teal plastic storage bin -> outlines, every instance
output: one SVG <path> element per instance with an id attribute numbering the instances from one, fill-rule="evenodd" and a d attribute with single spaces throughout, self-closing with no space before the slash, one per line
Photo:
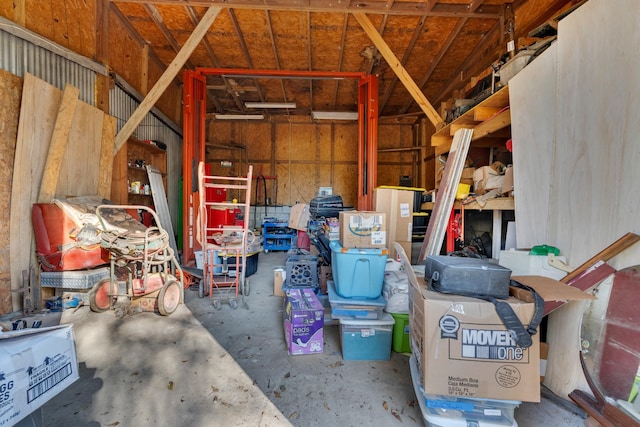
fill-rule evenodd
<path id="1" fill-rule="evenodd" d="M 401 353 L 411 353 L 409 323 L 409 314 L 394 313 L 390 313 L 395 321 L 393 332 L 393 343 L 392 347 L 394 352 Z"/>
<path id="2" fill-rule="evenodd" d="M 343 360 L 364 360 L 368 361 L 381 360 L 389 360 L 391 355 L 391 348 L 394 320 L 392 316 L 385 312 L 381 319 L 371 320 L 361 320 L 363 319 L 352 320 L 340 319 L 340 329 Z"/>
<path id="3" fill-rule="evenodd" d="M 369 249 L 343 248 L 338 241 L 331 241 L 330 246 L 332 253 L 331 258 L 333 278 L 336 286 L 336 292 L 341 296 L 345 298 L 377 298 L 381 296 L 385 269 L 388 253 L 388 249 Z"/>

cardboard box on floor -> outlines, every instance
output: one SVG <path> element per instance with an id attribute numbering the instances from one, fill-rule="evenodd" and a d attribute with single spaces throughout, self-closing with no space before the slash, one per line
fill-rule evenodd
<path id="1" fill-rule="evenodd" d="M 425 393 L 431 394 L 490 399 L 516 400 L 532 402 L 540 402 L 540 357 L 539 334 L 532 335 L 533 345 L 526 349 L 516 346 L 497 314 L 492 303 L 477 299 L 428 291 L 426 281 L 414 274 L 409 261 L 401 247 L 397 246 L 403 265 L 408 274 L 410 283 L 410 330 L 412 350 L 420 368 Z M 507 300 L 525 326 L 531 318 L 534 310 L 533 304 L 512 297 Z M 556 292 L 547 288 L 541 295 L 547 300 L 556 300 L 578 291 L 576 299 L 582 298 L 583 293 L 562 283 L 555 281 L 560 289 Z M 519 281 L 536 288 L 536 282 L 552 280 L 538 276 L 519 276 Z"/>
<path id="2" fill-rule="evenodd" d="M 387 240 L 386 235 L 386 223 L 385 214 L 380 212 L 360 211 L 341 211 L 339 215 L 340 230 L 339 235 L 339 242 L 342 247 L 347 248 L 385 248 Z"/>
<path id="3" fill-rule="evenodd" d="M 307 225 L 310 218 L 309 205 L 300 203 L 297 203 L 291 207 L 288 224 L 288 227 L 294 229 L 302 231 L 307 231 Z"/>
<path id="4" fill-rule="evenodd" d="M 0 333 L 0 425 L 13 425 L 47 402 L 79 378 L 78 364 L 73 334 L 72 325 L 65 325 L 39 329 L 25 329 L 10 332 Z"/>
<path id="5" fill-rule="evenodd" d="M 411 245 L 405 245 L 412 241 L 413 211 L 413 204 L 415 197 L 415 191 L 383 186 L 374 189 L 374 208 L 376 212 L 384 212 L 386 217 L 385 225 L 387 232 L 387 242 L 386 246 L 389 250 L 391 259 L 396 259 L 397 255 L 393 242 L 405 243 L 404 247 L 408 258 L 411 259 Z"/>
<path id="6" fill-rule="evenodd" d="M 285 295 L 283 289 L 283 284 L 286 278 L 286 271 L 284 266 L 274 268 L 274 290 L 273 292 L 274 296 L 284 297 Z"/>

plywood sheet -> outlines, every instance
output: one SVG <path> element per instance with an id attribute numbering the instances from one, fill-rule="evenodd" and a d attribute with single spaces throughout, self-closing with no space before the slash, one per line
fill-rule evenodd
<path id="1" fill-rule="evenodd" d="M 335 124 L 334 133 L 334 140 L 333 149 L 334 153 L 333 157 L 334 161 L 357 161 L 358 155 L 358 130 L 357 125 L 351 124 Z"/>
<path id="2" fill-rule="evenodd" d="M 552 196 L 549 206 L 549 225 L 547 241 L 555 246 L 568 249 L 568 260 L 571 265 L 579 265 L 613 240 L 630 231 L 638 231 L 638 217 L 640 202 L 636 189 L 640 180 L 640 152 L 638 145 L 640 104 L 637 95 L 640 91 L 640 29 L 635 18 L 640 14 L 640 3 L 633 0 L 621 0 L 614 9 L 604 0 L 588 1 L 561 22 L 559 28 L 558 55 L 557 115 L 555 139 L 555 167 L 551 182 Z"/>
<path id="3" fill-rule="evenodd" d="M 526 248 L 546 243 L 547 234 L 549 199 L 551 195 L 551 178 L 553 166 L 554 137 L 556 121 L 556 100 L 557 46 L 555 43 L 509 81 L 509 94 L 511 109 L 514 175 L 514 190 L 515 198 L 517 247 Z"/>
<path id="4" fill-rule="evenodd" d="M 23 81 L 21 78 L 3 70 L 0 70 L 0 98 L 2 102 L 0 106 L 0 204 L 6 207 L 10 206 L 11 198 L 11 190 L 16 141 L 18 129 L 19 115 Z M 13 311 L 11 299 L 10 238 L 10 209 L 1 209 L 0 214 L 0 221 L 3 225 L 0 229 L 0 314 L 6 314 Z"/>
<path id="5" fill-rule="evenodd" d="M 11 283 L 12 289 L 20 288 L 22 281 L 22 270 L 28 269 L 31 255 L 31 244 L 33 234 L 31 220 L 31 206 L 37 200 L 44 167 L 55 120 L 62 94 L 60 90 L 27 73 L 24 79 L 24 84 L 17 138 L 12 186 L 10 235 Z M 20 293 L 14 293 L 12 297 L 14 310 L 21 308 Z"/>
<path id="6" fill-rule="evenodd" d="M 97 194 L 100 163 L 100 154 L 102 147 L 103 121 L 104 113 L 100 110 L 82 102 L 78 102 L 71 126 L 67 147 L 62 162 L 56 193 L 57 197 Z"/>
<path id="7" fill-rule="evenodd" d="M 337 194 L 341 196 L 343 200 L 344 206 L 357 207 L 357 170 L 358 172 L 357 164 L 353 163 L 354 164 L 337 164 L 334 166 L 333 185 L 333 194 Z"/>

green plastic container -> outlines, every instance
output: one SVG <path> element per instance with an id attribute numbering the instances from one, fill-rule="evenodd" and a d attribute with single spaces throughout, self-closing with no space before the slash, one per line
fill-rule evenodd
<path id="1" fill-rule="evenodd" d="M 394 320 L 392 347 L 393 351 L 399 353 L 411 353 L 409 326 L 409 314 L 390 313 Z"/>

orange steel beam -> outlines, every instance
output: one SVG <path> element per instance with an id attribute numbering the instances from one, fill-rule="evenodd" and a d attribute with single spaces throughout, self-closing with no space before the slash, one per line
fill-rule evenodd
<path id="1" fill-rule="evenodd" d="M 378 81 L 376 75 L 368 75 L 363 72 L 349 72 L 266 70 L 227 68 L 208 68 L 200 67 L 192 71 L 188 70 L 184 73 L 183 114 L 183 198 L 183 250 L 182 263 L 186 265 L 194 261 L 194 251 L 198 245 L 195 239 L 195 218 L 198 206 L 198 189 L 194 186 L 197 181 L 195 177 L 199 161 L 205 159 L 206 75 L 242 77 L 316 79 L 359 79 L 358 104 L 358 210 L 373 210 L 373 191 L 377 181 L 378 94 Z"/>

